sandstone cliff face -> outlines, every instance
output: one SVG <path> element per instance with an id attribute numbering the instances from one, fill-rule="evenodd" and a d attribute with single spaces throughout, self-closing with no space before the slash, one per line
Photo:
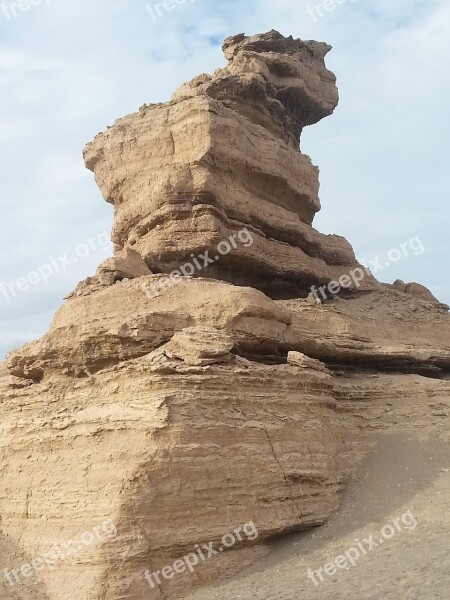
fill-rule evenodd
<path id="1" fill-rule="evenodd" d="M 224 48 L 229 65 L 212 76 L 203 75 L 182 86 L 167 104 L 146 106 L 138 113 L 119 120 L 84 149 L 86 164 L 93 171 L 105 198 L 115 206 L 113 240 L 119 250 L 129 245 L 137 249 L 154 272 L 169 272 L 192 255 L 208 250 L 214 258 L 219 243 L 238 230 L 248 227 L 254 239 L 252 246 L 243 246 L 206 270 L 205 275 L 259 288 L 269 293 L 296 296 L 306 292 L 311 285 L 325 283 L 358 266 L 351 245 L 341 237 L 322 235 L 311 227 L 313 217 L 320 208 L 318 170 L 298 148 L 302 128 L 332 113 L 339 100 L 334 75 L 325 68 L 324 58 L 330 46 L 286 38 L 275 32 L 250 38 L 239 36 L 226 40 Z M 368 273 L 361 285 L 363 289 L 375 289 L 376 283 Z"/>
<path id="2" fill-rule="evenodd" d="M 450 322 L 447 309 L 419 284 L 380 285 L 368 272 L 358 286 L 353 282 L 346 296 L 319 303 L 308 298 L 309 285 L 327 283 L 359 267 L 349 244 L 341 237 L 321 235 L 310 226 L 319 207 L 317 170 L 298 149 L 301 130 L 331 113 L 338 102 L 334 76 L 323 65 L 328 45 L 297 40 L 274 33 L 229 38 L 223 46 L 229 66 L 184 85 L 168 104 L 151 106 L 121 120 L 86 148 L 85 157 L 107 200 L 115 204 L 114 240 L 117 254 L 77 287 L 58 311 L 47 335 L 12 353 L 0 368 L 1 453 L 0 458 L 0 556 L 9 570 L 31 561 L 106 522 L 115 526 L 72 555 L 20 578 L 23 584 L 3 582 L 2 596 L 10 600 L 128 600 L 159 599 L 228 573 L 264 555 L 270 537 L 323 524 L 338 508 L 346 480 L 372 443 L 371 432 L 405 428 L 427 432 L 450 414 Z M 258 539 L 240 541 L 229 550 L 151 588 L 143 573 L 160 569 L 205 543 L 219 545 L 222 536 L 251 520 L 258 530 Z M 215 253 L 219 243 L 244 229 L 250 237 L 193 277 L 167 275 L 197 253 Z"/>
<path id="3" fill-rule="evenodd" d="M 8 366 L 12 375 L 37 381 L 55 372 L 78 377 L 91 375 L 106 367 L 147 354 L 170 340 L 175 333 L 191 326 L 207 325 L 228 331 L 233 338 L 235 354 L 251 359 L 273 363 L 285 363 L 289 351 L 297 351 L 338 366 L 383 366 L 409 372 L 450 370 L 450 325 L 447 310 L 431 303 L 397 291 L 388 289 L 344 301 L 310 305 L 304 298 L 274 301 L 255 289 L 202 278 L 183 278 L 174 286 L 166 276 L 150 275 L 116 283 L 69 300 L 56 313 L 49 333 L 39 340 L 31 343 L 9 355 Z M 165 283 L 154 297 L 148 295 L 153 285 Z"/>

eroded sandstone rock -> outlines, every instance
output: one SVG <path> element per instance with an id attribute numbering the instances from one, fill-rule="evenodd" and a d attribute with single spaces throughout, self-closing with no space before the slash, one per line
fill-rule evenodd
<path id="1" fill-rule="evenodd" d="M 315 214 L 320 208 L 318 170 L 298 148 L 302 128 L 332 113 L 339 100 L 334 75 L 325 68 L 324 58 L 330 46 L 286 38 L 275 32 L 248 38 L 239 35 L 226 41 L 224 49 L 229 65 L 210 76 L 203 75 L 182 86 L 168 103 L 151 106 L 118 121 L 85 148 L 85 163 L 94 173 L 105 198 L 115 206 L 113 240 L 117 249 L 134 246 L 154 272 L 168 272 L 206 250 L 215 261 L 201 275 L 259 288 L 272 295 L 295 296 L 308 294 L 311 285 L 327 283 L 360 266 L 349 243 L 342 237 L 321 234 L 310 226 Z M 220 243 L 245 228 L 252 234 L 252 244 L 242 244 L 224 257 L 216 249 Z M 368 273 L 360 285 L 361 290 L 377 289 L 378 283 Z"/>
<path id="2" fill-rule="evenodd" d="M 429 289 L 422 285 L 415 282 L 407 284 L 401 280 L 396 280 L 393 284 L 394 288 L 404 293 L 409 294 L 415 297 L 433 304 L 442 306 L 443 308 L 448 310 L 450 308 L 448 306 L 441 303 L 432 293 Z"/>
<path id="3" fill-rule="evenodd" d="M 57 311 L 48 334 L 9 355 L 8 364 L 11 373 L 18 377 L 39 380 L 55 371 L 74 376 L 86 376 L 123 361 L 145 355 L 168 341 L 178 332 L 191 326 L 206 326 L 225 331 L 234 339 L 234 352 L 243 357 L 271 362 L 286 362 L 288 351 L 296 351 L 335 366 L 374 366 L 418 372 L 429 369 L 450 369 L 450 322 L 447 311 L 430 303 L 388 288 L 345 301 L 311 305 L 306 298 L 274 301 L 259 291 L 213 280 L 182 278 L 177 285 L 162 286 L 158 295 L 149 297 L 146 292 L 156 282 L 169 279 L 163 275 L 153 275 L 124 282 L 69 300 Z"/>
<path id="4" fill-rule="evenodd" d="M 116 253 L 114 257 L 106 259 L 97 269 L 95 276 L 87 278 L 78 284 L 77 288 L 71 293 L 65 299 L 88 295 L 120 282 L 149 275 L 152 273 L 139 253 L 133 249 L 128 247 L 123 250 Z"/>
<path id="5" fill-rule="evenodd" d="M 235 343 L 232 337 L 226 333 L 218 330 L 212 327 L 199 326 L 184 329 L 174 335 L 168 344 L 164 348 L 164 352 L 167 357 L 184 361 L 188 365 L 198 366 L 223 363 L 232 361 L 234 357 L 231 353 Z"/>
<path id="6" fill-rule="evenodd" d="M 96 138 L 85 150 L 86 165 L 92 169 L 106 199 L 115 205 L 114 230 L 115 256 L 101 264 L 95 275 L 80 283 L 55 315 L 49 333 L 10 354 L 6 365 L 0 365 L 0 559 L 10 570 L 45 554 L 55 543 L 62 547 L 105 521 L 114 524 L 114 533 L 28 578 L 23 588 L 3 582 L 2 595 L 7 600 L 160 600 L 217 577 L 231 574 L 268 552 L 265 542 L 276 535 L 321 525 L 338 509 L 346 481 L 373 442 L 372 431 L 431 431 L 450 414 L 450 321 L 447 309 L 419 284 L 380 285 L 369 273 L 339 301 L 333 298 L 318 303 L 308 286 L 329 283 L 359 267 L 350 244 L 340 237 L 320 235 L 311 224 L 320 207 L 318 170 L 298 148 L 302 128 L 332 113 L 338 99 L 334 77 L 323 64 L 329 45 L 285 38 L 275 31 L 256 36 L 228 38 L 223 48 L 229 64 L 212 75 L 202 75 L 181 87 L 167 104 L 146 105 Z M 143 575 L 165 567 L 204 544 L 219 545 L 223 535 L 252 520 L 258 532 L 257 540 L 241 539 L 225 552 L 152 587 Z M 237 244 L 194 277 L 170 273 L 200 253 L 215 256 L 217 245 L 227 239 Z M 439 436 L 449 442 L 448 428 L 439 427 Z"/>
<path id="7" fill-rule="evenodd" d="M 287 361 L 288 363 L 298 367 L 303 368 L 310 369 L 326 373 L 331 374 L 329 370 L 327 369 L 325 364 L 318 360 L 313 359 L 309 357 L 302 353 L 298 352 L 290 351 L 288 354 Z"/>

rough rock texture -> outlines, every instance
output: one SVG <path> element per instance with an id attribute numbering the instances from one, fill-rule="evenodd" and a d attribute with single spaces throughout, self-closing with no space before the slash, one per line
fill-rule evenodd
<path id="1" fill-rule="evenodd" d="M 143 108 L 140 112 L 119 120 L 84 149 L 86 164 L 93 171 L 105 198 L 115 206 L 113 240 L 118 250 L 131 245 L 139 251 L 153 272 L 168 272 L 208 249 L 211 257 L 220 259 L 203 271 L 202 275 L 249 285 L 282 296 L 307 295 L 311 285 L 327 283 L 359 266 L 349 242 L 340 237 L 319 234 L 311 225 L 315 213 L 320 209 L 318 170 L 298 148 L 301 128 L 331 114 L 338 101 L 334 75 L 324 67 L 324 57 L 331 47 L 324 44 L 284 38 L 276 32 L 250 38 L 237 36 L 226 41 L 224 48 L 229 65 L 212 76 L 203 75 L 184 85 L 175 93 L 171 102 Z M 222 257 L 217 250 L 219 243 L 244 228 L 248 229 L 254 239 L 251 245 L 238 244 L 238 249 Z M 375 289 L 377 284 L 369 272 L 361 283 L 361 289 Z"/>
<path id="2" fill-rule="evenodd" d="M 106 590 L 108 598 L 152 598 L 151 589 L 142 576 L 145 569 L 155 570 L 192 551 L 195 544 L 219 540 L 222 535 L 253 519 L 259 530 L 260 541 L 276 533 L 319 525 L 336 509 L 349 464 L 349 449 L 332 394 L 332 376 L 285 365 L 263 366 L 235 357 L 231 363 L 222 365 L 220 351 L 226 353 L 230 345 L 220 340 L 216 366 L 191 366 L 191 361 L 167 358 L 175 350 L 171 344 L 144 357 L 84 379 L 55 378 L 32 387 L 19 398 L 16 391 L 2 386 L 2 503 L 3 533 L 14 538 L 20 532 L 22 546 L 35 556 L 42 556 L 55 540 L 60 544 L 110 518 L 118 529 L 118 538 L 108 541 L 105 551 L 98 547 L 88 548 L 74 558 L 75 565 L 59 564 L 57 575 L 44 573 L 44 579 L 50 576 L 51 598 L 84 598 L 88 589 L 95 589 L 99 599 Z M 86 562 L 89 567 L 80 592 L 78 578 L 68 575 L 84 568 Z M 3 564 L 17 566 L 11 558 Z M 211 348 L 209 336 L 203 349 Z M 299 395 L 299 379 L 304 392 Z M 188 584 L 182 579 L 176 586 Z M 239 556 L 227 560 L 241 561 Z M 13 496 L 13 505 L 6 504 Z"/>
<path id="3" fill-rule="evenodd" d="M 73 376 L 86 376 L 122 361 L 145 355 L 171 339 L 174 334 L 188 327 L 204 325 L 227 331 L 235 341 L 234 353 L 253 360 L 279 363 L 286 362 L 289 350 L 301 352 L 311 357 L 340 366 L 382 367 L 416 372 L 450 370 L 450 323 L 447 310 L 389 288 L 344 301 L 310 305 L 306 299 L 272 300 L 259 291 L 213 280 L 184 278 L 175 285 L 163 287 L 158 295 L 149 297 L 146 293 L 154 282 L 169 281 L 166 276 L 158 275 L 121 282 L 91 294 L 71 299 L 58 310 L 48 334 L 11 354 L 8 361 L 10 372 L 17 376 L 38 381 L 51 372 L 60 372 Z"/>
<path id="4" fill-rule="evenodd" d="M 315 370 L 331 374 L 331 372 L 327 369 L 325 364 L 318 360 L 313 359 L 299 352 L 290 351 L 287 357 L 287 362 L 292 365 L 302 368 Z"/>
<path id="5" fill-rule="evenodd" d="M 235 36 L 224 43 L 228 66 L 184 85 L 167 104 L 151 106 L 121 120 L 86 148 L 85 157 L 107 200 L 115 205 L 114 239 L 116 255 L 99 266 L 96 275 L 82 282 L 57 312 L 47 335 L 11 353 L 6 365 L 0 365 L 0 559 L 9 572 L 47 553 L 55 543 L 60 547 L 107 521 L 114 524 L 115 535 L 104 536 L 61 561 L 22 577 L 23 585 L 3 582 L 2 597 L 11 600 L 158 600 L 235 571 L 265 555 L 271 537 L 323 524 L 338 510 L 347 479 L 372 445 L 371 434 L 410 424 L 428 430 L 449 416 L 450 322 L 447 308 L 418 284 L 382 285 L 366 272 L 360 287 L 352 284 L 341 298 L 317 303 L 308 286 L 337 280 L 359 266 L 350 246 L 342 237 L 321 235 L 310 226 L 319 207 L 317 170 L 298 149 L 301 130 L 331 113 L 338 102 L 334 76 L 323 66 L 327 45 L 297 40 L 273 32 L 255 37 Z M 228 551 L 152 588 L 143 575 L 170 565 L 202 544 L 220 545 L 222 536 L 251 521 L 257 527 L 258 539 L 241 539 Z M 219 244 L 233 233 L 236 244 L 214 264 L 189 276 L 167 274 L 201 253 L 214 257 Z"/>
<path id="6" fill-rule="evenodd" d="M 441 303 L 432 293 L 429 289 L 422 285 L 414 282 L 406 284 L 401 280 L 396 280 L 393 285 L 393 288 L 410 295 L 414 296 L 417 298 L 433 303 L 437 305 L 441 305 L 444 309 L 448 310 L 450 308 L 446 305 Z"/>
<path id="7" fill-rule="evenodd" d="M 118 282 L 150 275 L 151 273 L 145 262 L 137 251 L 128 247 L 123 250 L 116 253 L 116 256 L 105 260 L 97 269 L 95 276 L 86 278 L 84 281 L 80 282 L 75 290 L 64 299 L 87 295 L 113 285 Z"/>

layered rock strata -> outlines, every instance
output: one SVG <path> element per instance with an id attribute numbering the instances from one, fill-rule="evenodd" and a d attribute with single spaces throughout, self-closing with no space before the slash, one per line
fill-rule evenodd
<path id="1" fill-rule="evenodd" d="M 167 104 L 144 106 L 139 113 L 120 120 L 85 149 L 85 157 L 108 201 L 116 207 L 113 234 L 116 255 L 101 264 L 95 275 L 80 283 L 56 314 L 47 335 L 11 353 L 6 364 L 0 365 L 0 557 L 6 570 L 1 595 L 8 600 L 159 600 L 230 573 L 264 555 L 272 536 L 321 525 L 338 509 L 347 479 L 374 441 L 373 433 L 392 429 L 436 434 L 449 443 L 444 424 L 450 413 L 450 321 L 447 308 L 420 284 L 382 285 L 359 265 L 348 242 L 337 236 L 323 236 L 312 228 L 313 216 L 320 209 L 318 171 L 298 148 L 302 129 L 331 114 L 337 103 L 336 79 L 323 65 L 328 45 L 285 38 L 274 31 L 254 37 L 235 36 L 224 43 L 228 66 L 184 85 Z M 353 279 L 344 295 L 318 303 L 308 287 L 339 280 L 357 268 L 363 279 Z M 220 243 L 227 239 L 237 243 L 208 267 L 187 276 L 178 270 L 198 253 L 214 256 Z M 166 571 L 180 558 L 212 543 L 216 555 L 183 572 Z M 252 521 L 258 536 L 239 539 L 225 552 L 222 539 Z M 76 545 L 76 552 L 48 561 L 49 550 Z M 159 583 L 152 585 L 145 574 L 160 572 Z M 91 543 L 80 542 L 95 531 L 99 534 Z"/>
<path id="2" fill-rule="evenodd" d="M 84 149 L 86 164 L 93 172 L 106 200 L 115 206 L 113 240 L 117 249 L 131 246 L 139 251 L 153 272 L 168 272 L 205 250 L 215 259 L 219 244 L 237 231 L 248 228 L 254 238 L 251 245 L 242 245 L 207 268 L 202 275 L 257 287 L 273 295 L 294 296 L 307 292 L 311 285 L 327 283 L 359 266 L 349 243 L 341 237 L 320 234 L 311 225 L 315 214 L 320 210 L 318 169 L 298 148 L 302 128 L 332 113 L 339 100 L 334 75 L 325 68 L 324 58 L 331 46 L 282 37 L 277 31 L 254 37 L 237 36 L 226 41 L 223 47 L 229 64 L 211 76 L 203 75 L 182 86 L 168 103 L 142 107 L 140 112 L 119 120 Z M 377 283 L 369 273 L 360 284 L 361 289 L 374 289 Z"/>
<path id="3" fill-rule="evenodd" d="M 357 365 L 364 367 L 383 367 L 411 372 L 435 371 L 450 372 L 450 322 L 447 309 L 389 288 L 351 299 L 311 305 L 304 298 L 274 301 L 256 289 L 234 286 L 225 282 L 196 278 L 183 278 L 175 285 L 164 275 L 153 275 L 120 282 L 92 293 L 71 299 L 58 310 L 48 334 L 11 354 L 8 360 L 9 371 L 16 376 L 37 381 L 54 372 L 78 377 L 89 376 L 108 366 L 145 355 L 167 342 L 178 332 L 188 327 L 206 325 L 228 332 L 234 338 L 234 354 L 253 360 L 275 363 L 286 363 L 288 351 L 298 351 L 341 368 Z M 147 292 L 155 281 L 168 281 L 156 296 L 149 297 Z"/>

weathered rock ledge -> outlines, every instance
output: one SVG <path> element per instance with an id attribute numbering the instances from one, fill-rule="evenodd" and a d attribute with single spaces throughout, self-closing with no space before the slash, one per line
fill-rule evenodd
<path id="1" fill-rule="evenodd" d="M 253 244 L 240 246 L 204 271 L 202 275 L 262 289 L 271 295 L 289 297 L 306 296 L 311 285 L 326 283 L 360 266 L 349 243 L 342 237 L 319 234 L 311 225 L 315 214 L 320 208 L 318 170 L 298 148 L 302 128 L 332 113 L 339 100 L 334 76 L 325 66 L 324 58 L 330 47 L 325 44 L 285 38 L 275 31 L 254 37 L 236 36 L 227 40 L 223 46 L 229 65 L 212 75 L 203 75 L 182 86 L 168 103 L 142 107 L 140 112 L 119 120 L 84 149 L 86 164 L 93 172 L 106 200 L 115 206 L 113 240 L 118 250 L 130 246 L 139 251 L 153 273 L 168 272 L 206 250 L 214 257 L 221 241 L 245 227 L 252 234 Z M 360 285 L 361 290 L 377 289 L 377 283 L 368 272 Z"/>
<path id="2" fill-rule="evenodd" d="M 311 226 L 320 207 L 318 169 L 298 150 L 302 129 L 332 113 L 339 100 L 334 75 L 324 67 L 329 45 L 295 40 L 273 31 L 252 37 L 234 36 L 224 43 L 227 67 L 184 84 L 168 103 L 148 106 L 120 120 L 85 148 L 85 159 L 106 199 L 115 206 L 113 237 L 116 252 L 70 294 L 56 314 L 48 334 L 11 353 L 0 369 L 0 558 L 10 573 L 28 564 L 20 586 L 3 581 L 2 598 L 12 600 L 159 600 L 230 573 L 264 555 L 273 536 L 321 525 L 338 509 L 347 480 L 373 443 L 373 432 L 412 430 L 428 435 L 450 415 L 450 322 L 448 309 L 420 284 L 381 284 L 358 264 L 350 244 L 339 236 L 323 236 Z M 162 569 L 203 544 L 219 546 L 222 536 L 251 521 L 257 529 L 258 539 L 243 539 L 215 558 L 151 588 L 143 574 Z M 116 532 L 45 569 L 30 568 L 56 544 L 60 548 L 109 521 Z M 344 294 L 317 301 L 309 288 L 335 280 L 361 269 L 362 281 L 353 280 Z M 207 267 L 182 275 L 181 267 L 202 253 L 215 257 L 219 244 L 230 237 L 237 243 Z"/>

